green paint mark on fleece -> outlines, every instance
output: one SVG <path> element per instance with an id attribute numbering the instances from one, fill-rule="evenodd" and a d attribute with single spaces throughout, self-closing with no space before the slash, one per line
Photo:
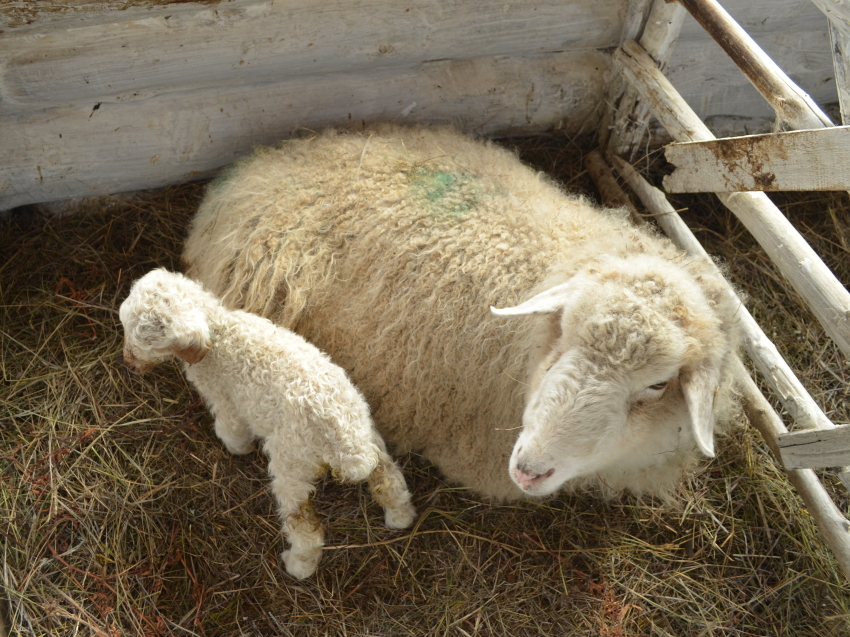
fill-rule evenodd
<path id="1" fill-rule="evenodd" d="M 477 202 L 477 195 L 472 182 L 467 176 L 436 171 L 429 168 L 419 167 L 410 175 L 410 188 L 414 197 L 426 206 L 433 215 L 461 215 L 473 208 Z"/>

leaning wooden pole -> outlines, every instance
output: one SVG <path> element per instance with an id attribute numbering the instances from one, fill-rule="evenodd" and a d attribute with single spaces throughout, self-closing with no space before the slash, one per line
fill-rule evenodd
<path id="1" fill-rule="evenodd" d="M 850 295 L 816 253 L 764 193 L 739 192 L 735 193 L 717 193 L 718 198 L 731 209 L 753 235 L 803 299 L 845 356 L 850 357 Z M 652 112 L 676 141 L 702 141 L 716 139 L 636 41 L 627 41 L 613 56 L 616 67 L 637 90 Z"/>
<path id="2" fill-rule="evenodd" d="M 785 73 L 757 44 L 749 35 L 725 10 L 716 0 L 677 0 L 715 40 L 736 64 L 754 86 L 776 111 L 778 117 L 792 129 L 811 129 L 833 126 L 832 121 L 809 96 L 796 85 Z"/>

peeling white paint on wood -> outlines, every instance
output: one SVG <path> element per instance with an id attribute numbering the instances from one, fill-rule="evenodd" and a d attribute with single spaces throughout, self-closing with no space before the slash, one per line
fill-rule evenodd
<path id="1" fill-rule="evenodd" d="M 677 168 L 672 174 L 665 176 L 663 181 L 666 191 L 674 193 L 750 191 L 850 190 L 850 127 L 838 127 L 729 138 L 706 141 L 669 144 L 665 149 L 666 159 Z"/>
<path id="2" fill-rule="evenodd" d="M 783 463 L 786 469 L 826 468 L 843 466 L 850 463 L 850 425 L 844 425 L 827 430 L 812 430 L 781 434 L 778 438 L 778 443 Z"/>

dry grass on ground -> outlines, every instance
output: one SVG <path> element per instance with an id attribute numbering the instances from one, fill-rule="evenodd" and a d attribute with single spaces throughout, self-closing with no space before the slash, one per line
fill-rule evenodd
<path id="1" fill-rule="evenodd" d="M 0 470 L 2 573 L 12 634 L 39 636 L 429 635 L 722 636 L 840 636 L 850 634 L 850 590 L 798 499 L 757 435 L 743 423 L 719 442 L 719 457 L 685 482 L 681 508 L 666 510 L 651 502 L 601 502 L 590 495 L 561 497 L 544 503 L 492 505 L 446 483 L 421 457 L 402 459 L 421 517 L 411 532 L 390 532 L 381 525 L 381 512 L 360 486 L 321 485 L 316 503 L 326 522 L 328 547 L 317 575 L 304 582 L 293 581 L 280 566 L 282 543 L 261 455 L 230 457 L 210 429 L 211 419 L 174 364 L 162 366 L 146 377 L 133 376 L 121 365 L 121 333 L 116 311 L 131 281 L 155 266 L 175 267 L 186 225 L 200 198 L 202 186 L 189 184 L 57 220 L 18 213 L 0 222 Z M 690 197 L 676 202 L 711 251 L 722 254 L 751 298 L 750 306 L 835 422 L 848 422 L 848 367 L 794 294 L 788 293 L 769 261 L 729 214 L 709 198 Z M 783 207 L 843 281 L 849 281 L 850 206 L 845 195 L 784 196 Z M 522 142 L 523 157 L 575 188 L 590 189 L 580 171 L 581 149 L 564 139 Z M 845 511 L 849 502 L 826 477 Z"/>

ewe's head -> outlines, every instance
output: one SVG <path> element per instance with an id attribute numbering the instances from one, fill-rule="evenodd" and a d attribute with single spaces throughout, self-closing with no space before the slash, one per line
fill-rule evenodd
<path id="1" fill-rule="evenodd" d="M 210 348 L 209 328 L 205 310 L 210 298 L 198 284 L 179 274 L 157 268 L 134 282 L 127 298 L 120 307 L 119 314 L 125 332 L 124 357 L 127 364 L 136 371 L 143 372 L 173 355 L 191 364 L 201 362 Z"/>
<path id="2" fill-rule="evenodd" d="M 652 255 L 624 259 L 611 257 L 597 261 L 567 281 L 536 296 L 517 307 L 491 311 L 498 316 L 548 315 L 542 353 L 529 371 L 529 386 L 522 430 L 510 459 L 509 476 L 529 495 L 550 495 L 568 481 L 598 481 L 613 488 L 662 493 L 670 488 L 670 465 L 679 469 L 698 454 L 713 457 L 714 401 L 736 339 L 730 336 L 735 304 L 722 291 L 720 278 L 715 275 L 691 275 L 685 267 Z"/>

